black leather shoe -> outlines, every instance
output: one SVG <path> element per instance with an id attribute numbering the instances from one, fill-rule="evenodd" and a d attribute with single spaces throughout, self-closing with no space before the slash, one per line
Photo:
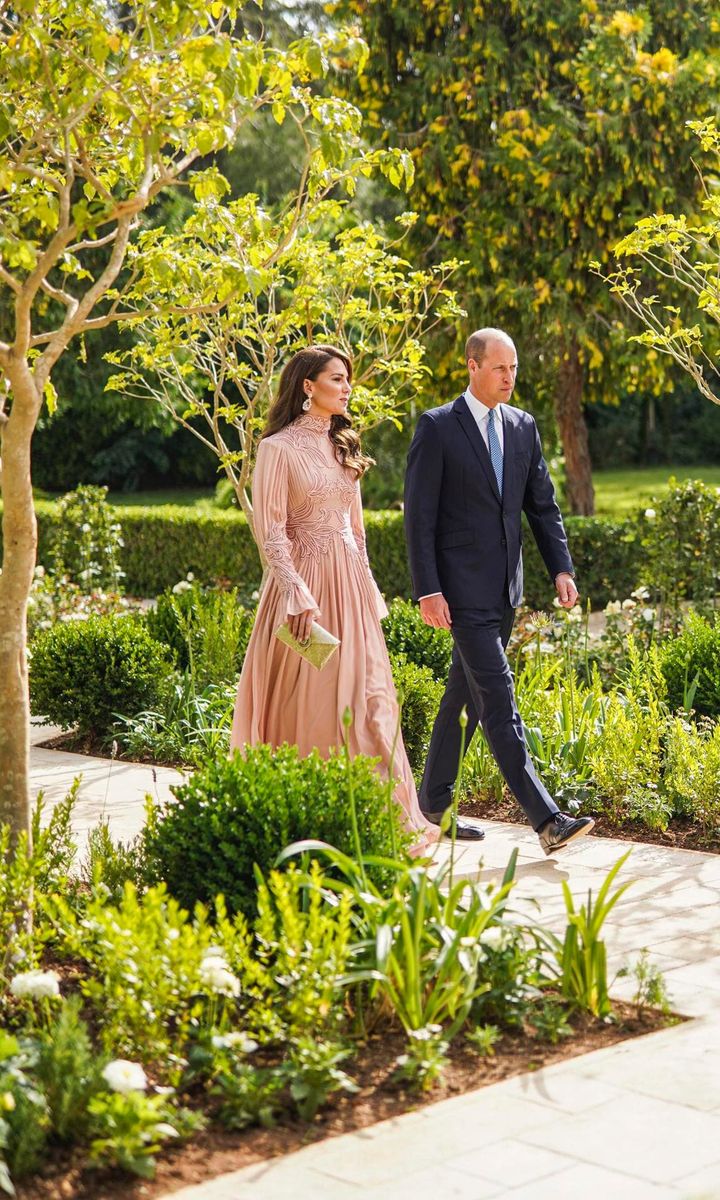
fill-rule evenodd
<path id="1" fill-rule="evenodd" d="M 589 833 L 594 826 L 594 820 L 588 817 L 573 818 L 559 811 L 542 829 L 538 834 L 541 845 L 547 855 L 563 848 L 570 842 Z"/>
<path id="2" fill-rule="evenodd" d="M 457 821 L 456 839 L 461 840 L 476 841 L 483 840 L 485 836 L 485 832 L 477 826 L 458 816 Z M 424 813 L 428 820 L 439 826 L 445 814 L 441 811 L 436 813 Z M 452 838 L 452 824 L 445 833 L 445 837 Z"/>

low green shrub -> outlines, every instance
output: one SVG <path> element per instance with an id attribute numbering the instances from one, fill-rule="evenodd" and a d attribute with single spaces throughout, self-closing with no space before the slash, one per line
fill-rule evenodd
<path id="1" fill-rule="evenodd" d="M 172 788 L 177 800 L 158 807 L 145 829 L 144 846 L 150 877 L 165 881 L 172 895 L 190 909 L 199 900 L 210 902 L 222 892 L 230 909 L 250 915 L 255 912 L 257 887 L 254 871 L 255 864 L 266 874 L 287 844 L 306 838 L 320 839 L 351 853 L 355 844 L 351 790 L 363 849 L 368 854 L 390 855 L 394 838 L 397 846 L 407 846 L 411 840 L 402 827 L 400 812 L 374 767 L 373 760 L 358 755 L 349 764 L 343 752 L 324 760 L 316 751 L 302 759 L 295 747 L 261 745 L 205 765 L 184 784 Z"/>
<path id="2" fill-rule="evenodd" d="M 166 683 L 155 707 L 118 720 L 116 724 L 117 741 L 130 758 L 149 759 L 157 763 L 198 765 L 209 756 L 226 752 L 231 728 L 236 694 L 235 684 L 211 683 L 198 688 L 189 672 L 171 677 Z"/>
<path id="3" fill-rule="evenodd" d="M 88 593 L 99 588 L 108 588 L 116 592 L 120 590 L 123 573 L 118 559 L 122 545 L 120 526 L 115 512 L 106 502 L 108 488 L 82 484 L 77 489 L 66 494 L 57 502 L 57 521 L 53 531 L 49 566 L 56 577 L 65 577 L 79 585 Z"/>
<path id="4" fill-rule="evenodd" d="M 78 734 L 104 737 L 111 733 L 115 724 L 115 714 L 133 714 L 151 706 L 156 700 L 169 669 L 165 648 L 155 641 L 139 620 L 129 616 L 108 615 L 61 623 L 40 634 L 33 644 L 30 668 L 30 692 L 32 713 L 44 716 L 63 729 L 77 728 Z"/>
<path id="5" fill-rule="evenodd" d="M 413 771 L 416 775 L 421 773 L 427 753 L 433 726 L 444 690 L 444 683 L 437 681 L 429 669 L 409 661 L 402 655 L 393 655 L 391 659 L 393 678 L 401 708 L 401 729 L 406 752 Z"/>
<path id="6" fill-rule="evenodd" d="M 87 965 L 79 986 L 104 1053 L 155 1061 L 167 1078 L 178 1073 L 177 1048 L 185 1044 L 201 1013 L 202 963 L 213 933 L 205 911 L 191 917 L 161 884 L 140 894 L 133 882 L 127 881 L 117 904 L 108 904 L 107 889 L 97 888 L 80 913 L 59 897 L 49 898 L 47 906 L 57 931 L 56 944 L 61 955 L 82 961 Z"/>
<path id="7" fill-rule="evenodd" d="M 13 839 L 9 824 L 0 824 L 0 986 L 18 965 L 35 966 L 49 931 L 43 908 L 44 897 L 52 892 L 67 893 L 74 890 L 76 884 L 71 878 L 71 870 L 77 851 L 77 844 L 72 834 L 71 820 L 80 782 L 79 776 L 74 781 L 64 799 L 56 803 L 46 820 L 42 792 L 38 794 L 32 814 L 30 838 L 23 833 L 17 840 Z"/>
<path id="8" fill-rule="evenodd" d="M 44 1155 L 49 1129 L 49 1117 L 46 1099 L 37 1086 L 33 1075 L 37 1062 L 37 1046 L 28 1039 L 18 1039 L 0 1028 L 0 1095 L 2 1102 L 0 1109 L 0 1190 L 7 1194 L 14 1194 L 13 1180 L 28 1174 L 40 1164 Z"/>
<path id="9" fill-rule="evenodd" d="M 663 605 L 677 612 L 682 599 L 692 599 L 696 605 L 712 606 L 720 577 L 720 495 L 717 489 L 694 479 L 681 482 L 671 479 L 668 491 L 638 517 L 638 540 L 641 553 L 638 557 L 641 578 L 660 598 Z"/>
<path id="10" fill-rule="evenodd" d="M 101 1088 L 101 1065 L 92 1043 L 87 1025 L 81 1016 L 82 999 L 77 993 L 61 1003 L 55 1019 L 40 1043 L 36 1072 L 46 1099 L 53 1135 L 61 1141 L 70 1143 L 83 1137 L 88 1127 L 88 1105 L 92 1096 Z"/>
<path id="11" fill-rule="evenodd" d="M 388 616 L 381 621 L 388 651 L 391 656 L 403 655 L 410 662 L 430 670 L 435 679 L 445 682 L 449 671 L 452 652 L 452 636 L 448 631 L 425 625 L 417 605 L 397 597 L 389 606 Z"/>
<path id="12" fill-rule="evenodd" d="M 668 733 L 663 784 L 667 798 L 675 814 L 696 821 L 705 832 L 717 835 L 720 828 L 720 726 L 703 722 L 699 728 L 690 722 L 676 717 Z"/>
<path id="13" fill-rule="evenodd" d="M 241 669 L 254 621 L 255 611 L 244 607 L 239 601 L 237 588 L 222 590 L 204 590 L 199 584 L 182 581 L 158 597 L 156 606 L 146 614 L 147 628 L 156 640 L 168 646 L 179 669 L 189 670 L 199 687 L 235 681 Z"/>
<path id="14" fill-rule="evenodd" d="M 692 693 L 692 708 L 701 716 L 720 717 L 720 623 L 716 619 L 711 622 L 691 610 L 687 616 L 678 636 L 664 640 L 661 649 L 662 670 L 667 683 L 669 705 L 673 709 L 685 708 Z"/>

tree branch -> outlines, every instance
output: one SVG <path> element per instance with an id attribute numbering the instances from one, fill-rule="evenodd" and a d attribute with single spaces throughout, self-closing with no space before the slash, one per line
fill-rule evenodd
<path id="1" fill-rule="evenodd" d="M 19 294 L 21 290 L 21 284 L 5 267 L 0 264 L 0 278 L 11 290 L 17 294 Z"/>
<path id="2" fill-rule="evenodd" d="M 68 253 L 77 253 L 89 250 L 95 250 L 103 247 L 111 243 L 117 237 L 117 227 L 112 232 L 102 238 L 94 239 L 87 239 L 70 245 L 66 248 Z"/>

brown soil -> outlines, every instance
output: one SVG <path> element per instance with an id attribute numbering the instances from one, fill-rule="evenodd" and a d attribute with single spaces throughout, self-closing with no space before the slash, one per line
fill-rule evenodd
<path id="1" fill-rule="evenodd" d="M 415 1109 L 531 1071 L 659 1029 L 668 1023 L 668 1018 L 649 1010 L 639 1016 L 634 1006 L 616 1002 L 614 1020 L 605 1024 L 584 1014 L 573 1018 L 574 1035 L 554 1046 L 525 1034 L 505 1034 L 495 1046 L 493 1057 L 481 1057 L 469 1045 L 458 1040 L 450 1049 L 451 1061 L 441 1080 L 428 1094 L 417 1095 L 393 1078 L 396 1057 L 404 1051 L 404 1038 L 396 1032 L 371 1037 L 348 1068 L 361 1090 L 355 1095 L 334 1095 L 311 1125 L 288 1118 L 272 1129 L 252 1129 L 236 1134 L 212 1126 L 185 1145 L 167 1150 L 160 1158 L 156 1177 L 151 1183 L 117 1172 L 83 1170 L 81 1152 L 58 1152 L 39 1174 L 17 1189 L 18 1200 L 147 1200 L 272 1157 L 286 1154 L 312 1142 L 350 1132 Z"/>
<path id="2" fill-rule="evenodd" d="M 139 762 L 144 764 L 174 768 L 179 770 L 188 769 L 188 763 L 157 763 L 148 755 L 135 755 L 131 757 L 123 753 L 121 748 L 117 747 L 116 752 L 112 753 L 106 739 L 98 738 L 91 734 L 82 735 L 71 732 L 64 732 L 37 744 L 39 748 L 43 748 L 110 760 Z"/>
<path id="3" fill-rule="evenodd" d="M 614 824 L 605 814 L 595 816 L 594 836 L 623 839 L 627 841 L 658 845 L 675 849 L 695 850 L 710 853 L 720 853 L 720 830 L 710 833 L 699 825 L 688 820 L 673 818 L 666 832 L 651 830 L 638 821 L 627 821 L 621 824 Z M 526 818 L 516 801 L 506 793 L 500 801 L 490 798 L 481 798 L 462 801 L 458 811 L 463 815 L 476 818 L 526 824 Z"/>

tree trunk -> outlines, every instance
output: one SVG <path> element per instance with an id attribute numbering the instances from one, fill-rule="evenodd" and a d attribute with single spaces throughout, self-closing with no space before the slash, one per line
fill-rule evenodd
<path id="1" fill-rule="evenodd" d="M 25 363 L 16 364 L 8 369 L 12 398 L 10 415 L 2 431 L 3 558 L 0 579 L 0 822 L 9 824 L 13 841 L 23 832 L 30 833 L 29 744 L 29 711 L 26 612 L 36 558 L 37 532 L 31 485 L 30 445 L 40 406 L 32 376 Z"/>
<path id="2" fill-rule="evenodd" d="M 571 513 L 575 515 L 594 515 L 594 494 L 587 428 L 582 409 L 583 385 L 583 371 L 576 340 L 574 338 L 566 348 L 565 355 L 560 361 L 558 385 L 555 397 L 555 413 L 565 462 L 567 498 Z"/>

